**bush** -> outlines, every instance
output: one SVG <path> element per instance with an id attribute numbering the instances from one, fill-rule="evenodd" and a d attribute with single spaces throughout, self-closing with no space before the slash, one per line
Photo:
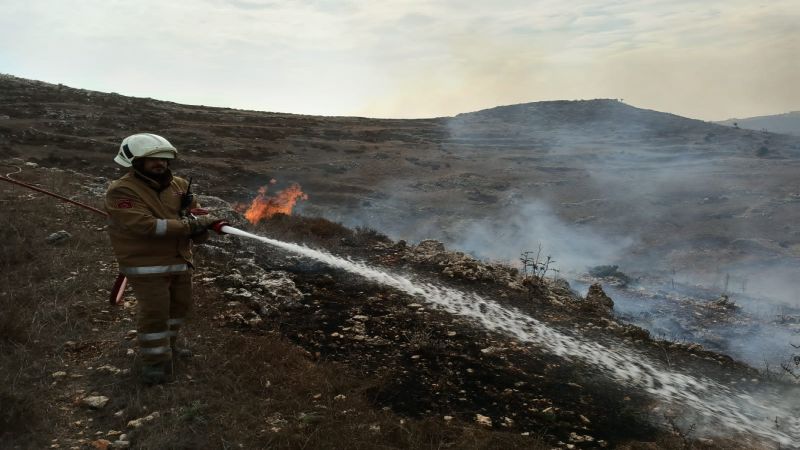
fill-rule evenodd
<path id="1" fill-rule="evenodd" d="M 588 272 L 590 276 L 598 278 L 614 278 L 626 285 L 631 281 L 630 277 L 624 273 L 618 270 L 620 266 L 614 265 L 602 265 L 589 268 Z"/>

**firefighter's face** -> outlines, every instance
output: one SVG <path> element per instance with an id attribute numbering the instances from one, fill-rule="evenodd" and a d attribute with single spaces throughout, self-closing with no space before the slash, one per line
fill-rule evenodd
<path id="1" fill-rule="evenodd" d="M 157 174 L 164 174 L 169 167 L 169 159 L 165 158 L 151 158 L 143 158 L 142 166 L 142 170 L 146 173 Z"/>

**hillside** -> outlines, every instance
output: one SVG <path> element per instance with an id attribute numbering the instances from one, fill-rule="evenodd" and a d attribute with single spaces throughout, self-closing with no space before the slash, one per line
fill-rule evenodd
<path id="1" fill-rule="evenodd" d="M 350 117 L 316 117 L 192 106 L 80 90 L 5 76 L 0 79 L 0 145 L 4 152 L 48 166 L 78 168 L 109 177 L 119 172 L 109 159 L 122 137 L 143 129 L 164 134 L 180 148 L 186 171 L 204 192 L 234 201 L 248 201 L 259 187 L 275 178 L 277 190 L 296 181 L 310 197 L 300 210 L 355 226 L 368 225 L 398 238 L 419 240 L 432 237 L 484 257 L 515 260 L 521 248 L 536 248 L 541 241 L 562 261 L 561 269 L 580 272 L 593 265 L 615 263 L 630 271 L 646 266 L 650 272 L 678 272 L 686 278 L 711 279 L 724 272 L 743 276 L 741 266 L 791 265 L 800 255 L 800 218 L 794 204 L 800 196 L 794 181 L 800 152 L 800 138 L 726 127 L 633 107 L 613 100 L 546 102 L 500 107 L 450 118 L 418 120 L 380 120 Z M 741 252 L 738 242 L 744 242 L 756 252 Z M 499 242 L 486 236 L 503 236 Z"/>
<path id="2" fill-rule="evenodd" d="M 195 357 L 178 363 L 176 379 L 161 387 L 145 387 L 138 382 L 134 324 L 135 298 L 128 294 L 122 306 L 109 306 L 106 296 L 115 272 L 101 217 L 5 183 L 0 186 L 0 201 L 15 214 L 3 214 L 3 315 L 0 324 L 0 397 L 4 405 L 0 423 L 0 438 L 11 448 L 83 448 L 129 441 L 136 448 L 217 448 L 234 445 L 249 448 L 654 448 L 769 448 L 769 440 L 747 428 L 719 428 L 681 400 L 666 403 L 647 393 L 634 379 L 622 384 L 600 366 L 583 363 L 580 354 L 554 356 L 551 343 L 488 331 L 468 315 L 448 313 L 430 297 L 415 296 L 314 261 L 228 235 L 198 247 L 197 303 L 189 334 Z M 483 263 L 429 241 L 413 246 L 394 242 L 369 229 L 352 231 L 323 219 L 282 216 L 252 230 L 289 242 L 302 242 L 362 261 L 378 269 L 411 275 L 413 279 L 466 293 L 475 292 L 579 339 L 589 339 L 620 355 L 633 348 L 642 370 L 702 374 L 701 384 L 713 379 L 765 399 L 770 389 L 797 389 L 771 380 L 725 356 L 707 352 L 698 346 L 653 340 L 646 331 L 616 321 L 598 299 L 579 297 L 562 282 L 546 281 L 532 290 L 524 288 L 517 270 Z M 37 168 L 6 159 L 3 164 L 23 168 L 14 178 L 58 191 L 80 201 L 99 206 L 106 179 L 73 171 Z M 719 409 L 720 418 L 734 412 L 716 403 L 712 384 L 703 403 Z M 217 199 L 206 197 L 200 200 L 229 215 L 236 215 Z M 72 236 L 56 243 L 48 243 L 47 236 L 62 229 Z M 780 411 L 779 400 L 771 399 L 770 411 Z"/>
<path id="3" fill-rule="evenodd" d="M 414 120 L 381 120 L 352 117 L 320 117 L 193 106 L 82 90 L 3 75 L 0 79 L 0 150 L 46 166 L 72 168 L 112 178 L 121 172 L 110 160 L 121 138 L 137 131 L 153 131 L 168 137 L 181 151 L 180 170 L 194 178 L 200 192 L 238 202 L 249 202 L 259 187 L 269 185 L 272 193 L 298 182 L 309 199 L 299 204 L 297 211 L 354 226 L 374 227 L 396 239 L 418 240 L 433 238 L 480 257 L 515 262 L 522 251 L 540 247 L 555 258 L 562 273 L 575 280 L 591 266 L 614 264 L 635 277 L 657 277 L 663 282 L 689 284 L 722 291 L 727 278 L 740 294 L 758 292 L 777 305 L 795 305 L 792 285 L 800 275 L 800 191 L 796 182 L 800 151 L 800 138 L 728 127 L 637 108 L 614 100 L 542 102 L 499 107 L 449 118 Z"/>
<path id="4" fill-rule="evenodd" d="M 97 205 L 108 182 L 122 173 L 111 161 L 122 137 L 145 130 L 167 136 L 181 151 L 175 172 L 193 179 L 206 204 L 235 217 L 231 204 L 250 201 L 262 185 L 272 193 L 298 182 L 309 199 L 298 203 L 295 213 L 252 226 L 240 220 L 236 225 L 273 238 L 305 243 L 389 272 L 388 285 L 293 254 L 225 235 L 200 248 L 195 344 L 200 357 L 190 360 L 172 385 L 148 390 L 135 382 L 136 357 L 130 354 L 132 296 L 125 308 L 108 307 L 105 298 L 114 272 L 101 221 L 14 186 L 0 185 L 8 214 L 2 216 L 4 280 L 2 324 L 2 403 L 12 405 L 0 423 L 0 437 L 22 448 L 58 439 L 57 446 L 84 445 L 94 435 L 115 439 L 128 422 L 157 411 L 162 419 L 129 434 L 138 448 L 261 447 L 304 448 L 510 448 L 771 448 L 776 438 L 788 446 L 799 435 L 796 406 L 781 400 L 796 396 L 796 385 L 786 384 L 776 358 L 761 373 L 736 361 L 790 356 L 800 325 L 795 286 L 800 248 L 797 173 L 800 140 L 790 136 L 737 129 L 637 108 L 612 100 L 542 102 L 500 107 L 446 118 L 407 120 L 307 116 L 195 106 L 95 92 L 0 76 L 0 154 L 12 176 Z M 525 285 L 522 273 L 506 265 L 540 246 L 559 263 L 552 279 Z M 614 263 L 634 281 L 628 286 L 586 274 L 588 267 Z M 601 296 L 583 294 L 588 285 L 601 280 L 616 302 L 610 311 Z M 95 393 L 112 399 L 98 411 L 81 406 L 82 399 Z M 43 239 L 62 228 L 74 235 L 64 246 L 48 245 Z M 405 275 L 424 290 L 404 290 L 396 277 Z M 735 306 L 714 301 L 722 292 Z M 456 250 L 496 261 L 483 263 Z"/>
<path id="5" fill-rule="evenodd" d="M 755 130 L 765 130 L 769 132 L 787 134 L 796 136 L 800 136 L 800 111 L 794 111 L 788 113 L 764 116 L 753 117 L 738 119 L 730 119 L 718 122 L 717 123 L 727 126 L 736 126 L 740 128 Z"/>

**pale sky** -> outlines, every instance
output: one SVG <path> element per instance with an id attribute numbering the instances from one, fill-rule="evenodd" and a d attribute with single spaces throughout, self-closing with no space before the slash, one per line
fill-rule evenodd
<path id="1" fill-rule="evenodd" d="M 81 88 L 187 103 L 291 113 L 403 118 L 444 116 L 507 104 L 560 99 L 620 98 L 632 105 L 710 121 L 800 110 L 800 0 L 638 0 L 353 1 L 203 0 L 0 0 L 0 72 Z"/>

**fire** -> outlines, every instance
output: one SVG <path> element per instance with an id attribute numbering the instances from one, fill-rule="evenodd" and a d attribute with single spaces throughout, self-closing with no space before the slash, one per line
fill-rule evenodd
<path id="1" fill-rule="evenodd" d="M 273 196 L 268 196 L 268 189 L 266 185 L 259 188 L 257 197 L 253 199 L 250 205 L 242 204 L 236 205 L 235 209 L 240 212 L 253 224 L 270 218 L 276 214 L 282 214 L 291 215 L 293 209 L 298 200 L 308 200 L 308 195 L 303 192 L 299 184 L 293 183 L 287 188 L 279 192 Z M 275 180 L 270 180 L 270 184 L 275 184 Z"/>

